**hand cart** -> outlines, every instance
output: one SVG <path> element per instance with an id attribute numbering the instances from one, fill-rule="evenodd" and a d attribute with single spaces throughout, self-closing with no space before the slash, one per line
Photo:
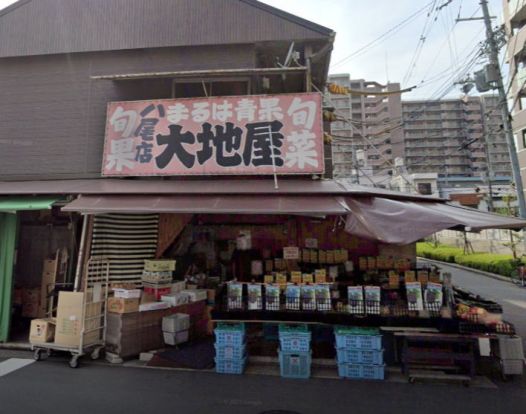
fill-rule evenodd
<path id="1" fill-rule="evenodd" d="M 79 364 L 79 358 L 84 355 L 90 354 L 91 358 L 95 360 L 99 358 L 101 349 L 105 348 L 107 318 L 106 311 L 106 307 L 109 290 L 109 260 L 102 257 L 91 257 L 88 261 L 85 268 L 85 277 L 83 285 L 83 291 L 91 293 L 84 295 L 82 311 L 82 315 L 80 331 L 80 340 L 78 346 L 66 346 L 53 343 L 32 344 L 32 349 L 34 352 L 34 359 L 39 361 L 49 356 L 52 351 L 59 351 L 68 352 L 72 355 L 69 364 L 71 368 L 77 368 Z M 87 335 L 91 338 L 86 340 Z"/>

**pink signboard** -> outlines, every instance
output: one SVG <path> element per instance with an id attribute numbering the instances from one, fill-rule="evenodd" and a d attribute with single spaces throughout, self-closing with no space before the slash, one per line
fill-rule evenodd
<path id="1" fill-rule="evenodd" d="M 159 100 L 144 101 L 112 102 L 108 104 L 105 142 L 102 171 L 103 176 L 210 175 L 297 174 L 323 173 L 324 169 L 321 95 L 317 93 L 267 95 Z"/>

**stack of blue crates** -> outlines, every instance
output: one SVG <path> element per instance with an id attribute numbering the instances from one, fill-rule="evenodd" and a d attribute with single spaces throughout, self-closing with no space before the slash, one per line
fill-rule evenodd
<path id="1" fill-rule="evenodd" d="M 247 357 L 245 336 L 246 338 L 245 327 L 244 323 L 236 323 L 234 324 L 219 324 L 214 331 L 216 340 L 215 345 L 215 355 L 216 372 L 227 374 L 242 374 L 246 366 Z"/>
<path id="2" fill-rule="evenodd" d="M 372 379 L 383 380 L 385 376 L 385 366 L 383 361 L 382 337 L 379 333 L 379 329 L 370 328 L 336 327 L 335 331 L 338 371 L 340 377 L 359 379 Z"/>
<path id="3" fill-rule="evenodd" d="M 279 351 L 280 369 L 281 376 L 287 378 L 310 378 L 311 364 L 312 359 L 310 346 L 311 338 L 311 334 L 306 325 L 285 325 L 283 324 L 279 326 L 279 335 L 280 347 Z"/>

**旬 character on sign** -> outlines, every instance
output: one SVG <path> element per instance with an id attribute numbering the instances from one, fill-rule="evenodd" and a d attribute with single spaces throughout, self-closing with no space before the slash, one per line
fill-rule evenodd
<path id="1" fill-rule="evenodd" d="M 130 137 L 135 128 L 138 116 L 137 111 L 131 110 L 125 111 L 123 107 L 118 106 L 115 110 L 111 117 L 109 121 L 113 127 L 115 132 L 120 132 L 122 137 Z"/>
<path id="2" fill-rule="evenodd" d="M 302 102 L 302 99 L 298 97 L 295 97 L 292 102 L 287 112 L 288 115 L 292 117 L 293 124 L 296 126 L 301 126 L 309 130 L 312 128 L 314 121 L 316 113 L 316 103 L 313 101 L 308 101 Z"/>

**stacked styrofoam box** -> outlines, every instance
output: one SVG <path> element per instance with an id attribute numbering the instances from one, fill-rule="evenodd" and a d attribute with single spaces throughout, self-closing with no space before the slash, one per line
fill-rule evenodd
<path id="1" fill-rule="evenodd" d="M 502 375 L 522 375 L 524 366 L 524 355 L 522 343 L 522 337 L 514 336 L 499 335 L 498 339 L 499 345 L 499 354 L 502 366 Z"/>
<path id="2" fill-rule="evenodd" d="M 178 313 L 164 317 L 162 323 L 163 335 L 165 343 L 169 345 L 177 345 L 188 341 L 189 336 L 190 320 L 190 315 L 181 313 Z"/>
<path id="3" fill-rule="evenodd" d="M 228 324 L 219 324 L 214 331 L 216 340 L 215 344 L 216 358 L 215 356 L 216 372 L 228 374 L 242 374 L 245 368 L 247 359 L 245 334 L 245 325 L 242 323 Z"/>
<path id="4" fill-rule="evenodd" d="M 280 347 L 279 351 L 280 371 L 282 377 L 291 378 L 309 378 L 311 370 L 311 352 L 310 348 L 311 334 L 306 325 L 285 325 L 283 324 L 279 326 L 279 333 Z"/>
<path id="5" fill-rule="evenodd" d="M 375 379 L 384 380 L 385 365 L 383 363 L 382 337 L 377 329 L 342 327 L 336 327 L 335 331 L 337 358 L 339 376 L 347 378 L 364 379 Z"/>

